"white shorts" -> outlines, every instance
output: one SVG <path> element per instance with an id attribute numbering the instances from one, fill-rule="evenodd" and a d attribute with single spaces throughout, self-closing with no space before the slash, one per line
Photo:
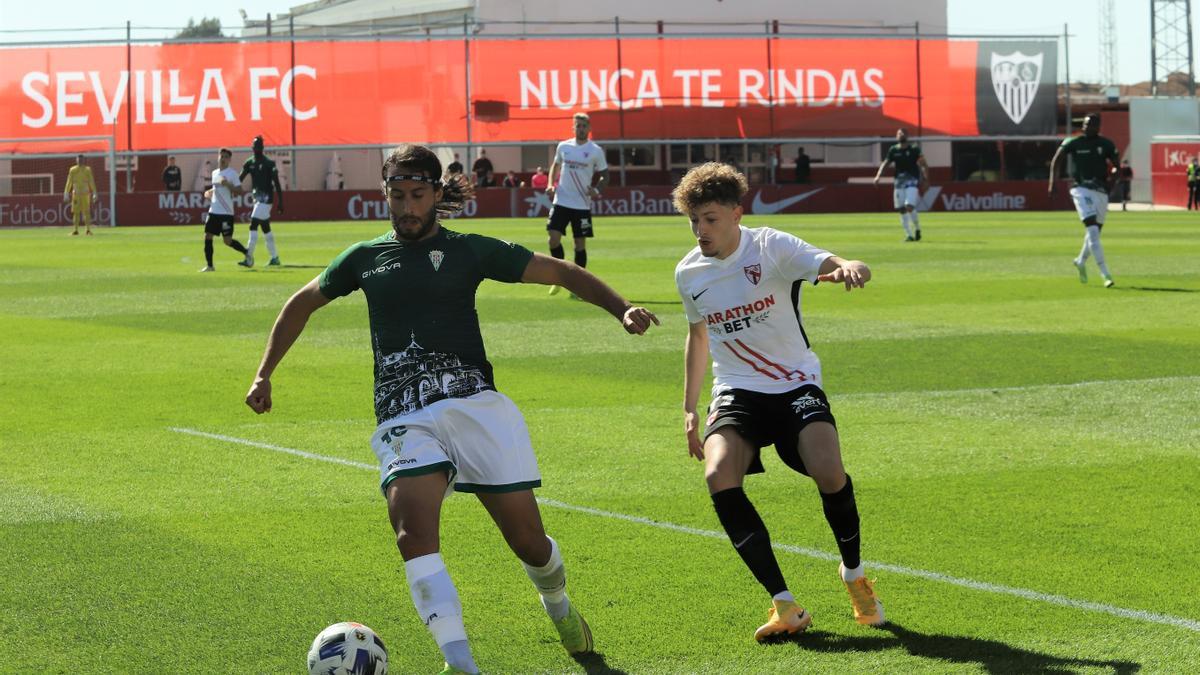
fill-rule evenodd
<path id="1" fill-rule="evenodd" d="M 913 186 L 905 187 L 898 186 L 894 188 L 894 208 L 899 209 L 910 206 L 917 208 L 920 202 L 919 191 L 917 187 Z"/>
<path id="2" fill-rule="evenodd" d="M 252 219 L 265 220 L 269 220 L 271 216 L 272 204 L 259 201 L 254 204 L 252 209 L 251 216 Z"/>
<path id="3" fill-rule="evenodd" d="M 451 476 L 447 496 L 453 491 L 501 493 L 540 487 L 541 480 L 526 424 L 517 406 L 505 395 L 489 390 L 464 398 L 443 399 L 411 413 L 391 419 L 378 426 L 369 442 L 380 463 L 382 491 L 394 478 L 445 471 Z"/>
<path id="4" fill-rule="evenodd" d="M 1103 225 L 1106 216 L 1108 205 L 1108 196 L 1103 192 L 1081 187 L 1074 187 L 1069 191 L 1081 221 L 1085 220 L 1090 217 L 1095 217 L 1097 224 Z"/>

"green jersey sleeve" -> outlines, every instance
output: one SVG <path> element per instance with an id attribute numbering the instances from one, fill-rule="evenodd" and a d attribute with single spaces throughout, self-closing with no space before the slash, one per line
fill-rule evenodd
<path id="1" fill-rule="evenodd" d="M 514 243 L 479 235 L 468 235 L 467 240 L 479 263 L 480 274 L 484 277 L 507 283 L 514 283 L 520 281 L 534 253 L 528 249 Z"/>
<path id="2" fill-rule="evenodd" d="M 358 276 L 355 272 L 352 262 L 353 255 L 361 246 L 357 244 L 348 248 L 336 257 L 319 276 L 319 289 L 324 296 L 330 300 L 350 294 L 359 288 Z"/>

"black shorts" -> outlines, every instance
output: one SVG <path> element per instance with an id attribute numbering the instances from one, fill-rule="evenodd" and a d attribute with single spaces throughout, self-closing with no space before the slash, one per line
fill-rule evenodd
<path id="1" fill-rule="evenodd" d="M 232 236 L 234 229 L 234 215 L 226 215 L 216 214 L 209 212 L 205 222 L 205 233 L 213 235 Z"/>
<path id="2" fill-rule="evenodd" d="M 778 455 L 787 466 L 808 476 L 799 452 L 798 437 L 801 429 L 814 422 L 827 422 L 837 427 L 826 396 L 819 386 L 807 384 L 785 393 L 770 394 L 740 389 L 727 390 L 715 398 L 710 405 L 705 439 L 722 427 L 731 426 L 757 450 L 746 474 L 763 473 L 764 469 L 759 451 L 766 445 L 774 445 Z"/>
<path id="3" fill-rule="evenodd" d="M 565 235 L 568 222 L 572 229 L 573 238 L 593 238 L 591 211 L 571 208 L 558 205 L 554 205 L 551 209 L 546 227 L 547 231 L 557 231 Z"/>

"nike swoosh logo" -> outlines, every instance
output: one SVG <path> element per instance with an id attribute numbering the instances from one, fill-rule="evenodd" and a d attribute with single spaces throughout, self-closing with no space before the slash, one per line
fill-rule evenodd
<path id="1" fill-rule="evenodd" d="M 734 544 L 735 549 L 739 549 L 749 541 L 753 537 L 753 533 L 748 535 L 741 541 Z"/>
<path id="2" fill-rule="evenodd" d="M 821 414 L 827 412 L 824 410 L 820 410 L 816 411 L 810 412 L 802 416 L 802 420 L 806 419 L 810 416 L 818 414 Z"/>
<path id="3" fill-rule="evenodd" d="M 710 289 L 707 288 L 698 293 L 691 296 L 694 302 L 696 300 Z"/>
<path id="4" fill-rule="evenodd" d="M 778 213 L 784 209 L 809 197 L 823 190 L 823 188 L 818 188 L 813 190 L 780 200 L 773 202 L 764 202 L 762 199 L 762 194 L 761 190 L 756 194 L 752 203 L 751 213 L 761 215 Z"/>

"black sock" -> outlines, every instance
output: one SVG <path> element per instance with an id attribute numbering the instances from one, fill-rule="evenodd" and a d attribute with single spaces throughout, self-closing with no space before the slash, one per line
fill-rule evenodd
<path id="1" fill-rule="evenodd" d="M 214 248 L 212 239 L 206 239 L 204 245 L 204 251 L 206 262 L 208 267 L 213 267 L 213 254 Z"/>
<path id="2" fill-rule="evenodd" d="M 586 249 L 574 250 L 574 261 L 577 266 L 586 268 L 587 264 L 587 253 Z"/>
<path id="3" fill-rule="evenodd" d="M 821 493 L 824 514 L 835 536 L 844 566 L 849 569 L 856 568 L 861 564 L 860 552 L 861 540 L 859 531 L 860 523 L 851 479 L 847 473 L 846 483 L 840 491 L 831 494 Z"/>
<path id="4" fill-rule="evenodd" d="M 559 246 L 550 248 L 551 256 L 555 258 L 560 260 L 565 258 L 563 245 L 562 247 L 561 243 Z"/>
<path id="5" fill-rule="evenodd" d="M 245 254 L 248 252 L 246 248 L 239 241 L 235 240 L 230 240 L 229 246 L 240 253 Z"/>
<path id="6" fill-rule="evenodd" d="M 773 596 L 788 589 L 771 547 L 769 535 L 763 521 L 741 487 L 723 490 L 712 495 L 712 500 L 719 519 L 736 550 L 759 583 Z"/>

